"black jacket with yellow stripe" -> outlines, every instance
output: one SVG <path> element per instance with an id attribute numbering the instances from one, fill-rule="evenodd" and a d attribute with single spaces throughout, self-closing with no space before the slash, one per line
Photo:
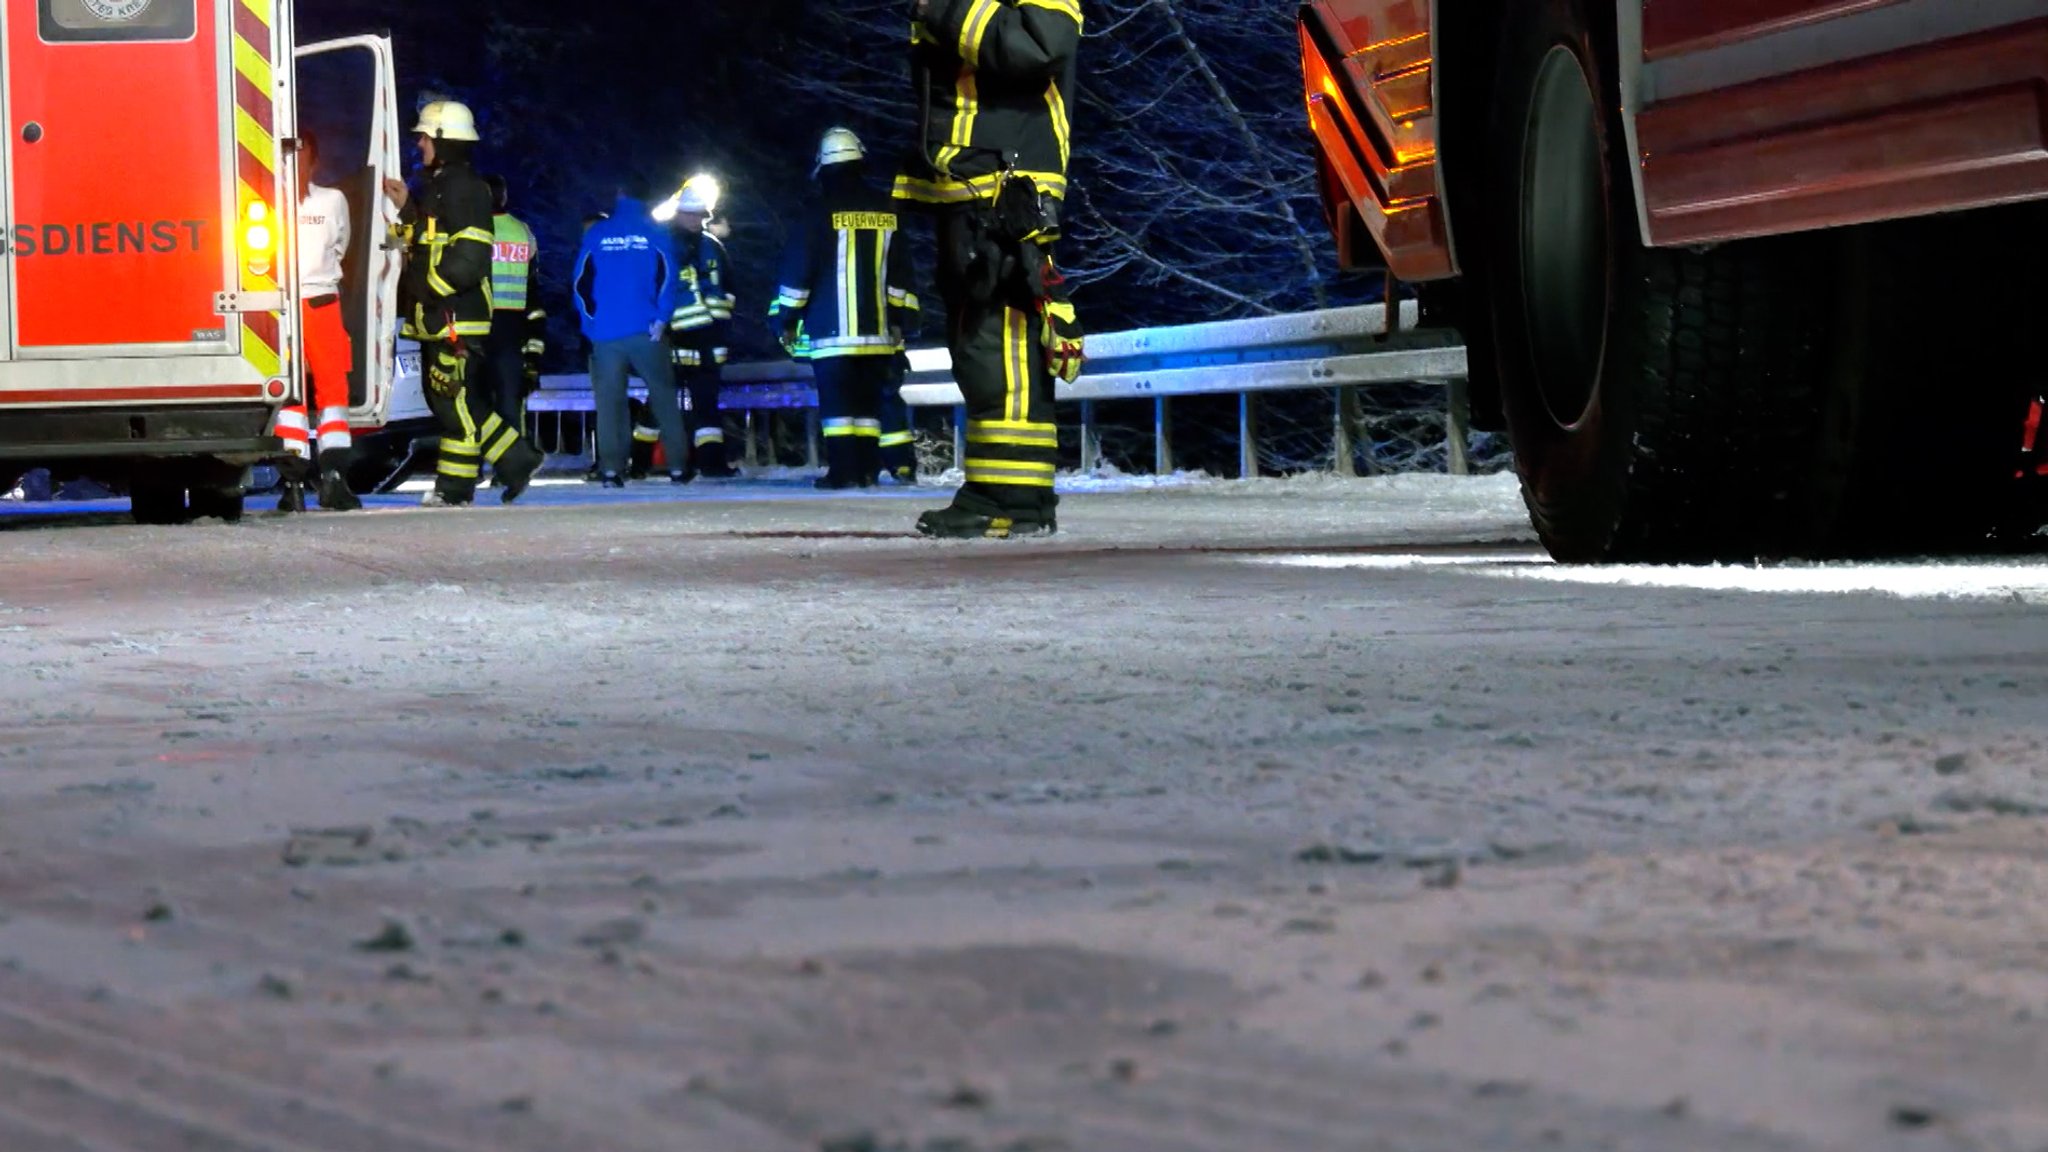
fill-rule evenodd
<path id="1" fill-rule="evenodd" d="M 465 154 L 446 157 L 433 170 L 421 194 L 408 202 L 401 216 L 401 231 L 410 233 L 410 251 L 401 285 L 401 310 L 404 336 L 421 340 L 446 340 L 452 337 L 488 337 L 493 309 L 490 288 L 494 251 L 494 200 L 488 184 L 478 175 Z"/>
<path id="2" fill-rule="evenodd" d="M 778 295 L 770 310 L 771 322 L 786 331 L 800 326 L 806 337 L 807 357 L 817 359 L 851 356 L 894 356 L 906 332 L 915 331 L 921 303 L 914 293 L 909 243 L 889 194 L 862 181 L 854 164 L 826 168 L 821 198 L 805 212 L 804 224 L 784 253 Z"/>
<path id="3" fill-rule="evenodd" d="M 1077 96 L 1076 59 L 1084 23 L 1079 0 L 932 0 L 925 15 L 912 23 L 913 68 L 924 109 L 923 151 L 896 182 L 896 198 L 939 206 L 984 201 L 995 196 L 997 174 L 1007 167 L 1034 180 L 1057 201 L 1065 198 L 1070 147 L 1070 107 Z"/>

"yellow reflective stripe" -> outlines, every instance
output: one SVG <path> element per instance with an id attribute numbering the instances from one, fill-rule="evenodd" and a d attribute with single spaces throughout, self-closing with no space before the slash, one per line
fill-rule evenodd
<path id="1" fill-rule="evenodd" d="M 886 333 L 890 326 L 890 305 L 891 295 L 887 281 L 887 257 L 894 238 L 893 233 L 882 232 L 877 237 L 873 272 L 876 310 L 876 323 L 879 331 Z M 848 331 L 858 330 L 850 324 L 843 330 Z"/>
<path id="2" fill-rule="evenodd" d="M 1025 432 L 1041 432 L 1049 435 L 1057 433 L 1057 425 L 1049 422 L 1022 420 L 970 420 L 969 425 L 969 432 L 979 432 L 983 431 L 1000 432 L 1018 431 Z"/>
<path id="3" fill-rule="evenodd" d="M 850 229 L 838 229 L 837 234 L 837 261 L 835 269 L 835 283 L 841 330 L 849 332 L 856 330 L 858 319 L 858 275 L 853 265 L 858 249 L 858 236 Z"/>
<path id="4" fill-rule="evenodd" d="M 887 291 L 890 304 L 900 309 L 914 311 L 921 311 L 921 302 L 915 294 L 908 291 L 896 288 L 892 288 Z"/>
<path id="5" fill-rule="evenodd" d="M 1040 462 L 994 458 L 978 458 L 970 456 L 964 462 L 966 469 L 1000 469 L 1047 476 L 1056 474 L 1057 465 L 1051 462 Z"/>
<path id="6" fill-rule="evenodd" d="M 975 0 L 963 22 L 959 43 L 961 58 L 970 69 L 977 63 L 982 42 L 989 26 L 1002 6 L 998 0 Z"/>
<path id="7" fill-rule="evenodd" d="M 1021 421 L 1027 419 L 1031 387 L 1029 354 L 1025 341 L 1029 326 L 1022 312 L 1013 308 L 1005 308 L 1003 330 L 1006 415 L 1009 419 Z"/>
<path id="8" fill-rule="evenodd" d="M 501 432 L 484 453 L 484 457 L 493 464 L 497 463 L 519 439 L 519 431 L 508 426 L 502 428 Z M 493 419 L 498 420 L 494 413 Z"/>
<path id="9" fill-rule="evenodd" d="M 261 93 L 268 97 L 273 93 L 274 75 L 271 64 L 261 52 L 241 38 L 236 36 L 233 45 L 233 61 L 236 71 L 251 83 Z"/>
<path id="10" fill-rule="evenodd" d="M 881 446 L 885 448 L 907 446 L 914 442 L 914 434 L 907 432 L 896 432 L 883 435 L 880 439 Z"/>
<path id="11" fill-rule="evenodd" d="M 1052 465 L 1038 466 L 1016 462 L 995 460 L 979 460 L 971 458 L 965 461 L 965 475 L 968 482 L 996 485 L 1050 488 L 1055 486 L 1055 470 Z"/>
<path id="12" fill-rule="evenodd" d="M 436 469 L 440 475 L 460 479 L 476 479 L 480 477 L 480 465 L 475 463 L 459 464 L 449 460 L 443 460 Z"/>
<path id="13" fill-rule="evenodd" d="M 495 236 L 489 231 L 477 228 L 467 228 L 450 236 L 447 242 L 452 243 L 467 240 L 481 243 L 495 247 Z"/>
<path id="14" fill-rule="evenodd" d="M 967 441 L 971 444 L 982 445 L 996 445 L 1040 449 L 1057 449 L 1057 436 L 1041 437 L 1022 435 L 1000 434 L 970 434 Z"/>
<path id="15" fill-rule="evenodd" d="M 956 81 L 954 118 L 949 129 L 949 144 L 940 149 L 934 160 L 934 168 L 941 173 L 948 173 L 952 164 L 964 150 L 972 145 L 974 125 L 978 115 L 978 81 L 971 67 L 962 69 Z"/>
<path id="16" fill-rule="evenodd" d="M 237 142 L 262 164 L 267 171 L 275 171 L 273 138 L 242 108 L 236 107 L 235 112 L 235 129 Z M 268 205 L 274 209 L 277 205 Z"/>

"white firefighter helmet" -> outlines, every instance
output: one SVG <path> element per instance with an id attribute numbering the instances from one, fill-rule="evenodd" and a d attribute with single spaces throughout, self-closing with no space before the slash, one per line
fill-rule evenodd
<path id="1" fill-rule="evenodd" d="M 442 140 L 477 142 L 479 138 L 473 113 L 465 104 L 450 100 L 436 100 L 421 109 L 418 123 L 413 130 L 414 134 Z"/>
<path id="2" fill-rule="evenodd" d="M 813 172 L 814 177 L 825 167 L 840 164 L 859 162 L 866 157 L 866 150 L 858 135 L 851 130 L 843 127 L 835 127 L 825 132 L 821 139 Z"/>
<path id="3" fill-rule="evenodd" d="M 714 213 L 723 191 L 716 178 L 708 174 L 698 174 L 687 179 L 678 191 L 651 210 L 653 217 L 658 222 L 667 223 L 684 214 L 708 217 Z"/>

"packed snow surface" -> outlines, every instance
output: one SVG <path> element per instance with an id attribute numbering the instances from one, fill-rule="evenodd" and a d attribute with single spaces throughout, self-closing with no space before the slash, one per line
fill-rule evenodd
<path id="1" fill-rule="evenodd" d="M 542 485 L 516 508 L 420 509 L 417 491 L 372 499 L 370 512 L 138 529 L 109 501 L 0 507 L 0 1150 L 936 1152 L 1615 1149 L 1684 1152 L 2048 1150 L 2048 633 L 2041 562 L 1574 569 L 1541 558 L 1511 479 L 1071 479 L 1052 540 L 927 543 L 907 530 L 939 488 L 826 497 L 786 472 L 730 484 Z"/>

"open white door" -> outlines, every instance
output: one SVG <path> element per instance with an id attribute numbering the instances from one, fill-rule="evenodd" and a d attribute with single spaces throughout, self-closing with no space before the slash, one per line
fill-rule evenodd
<path id="1" fill-rule="evenodd" d="M 345 320 L 354 344 L 356 364 L 351 381 L 351 424 L 360 429 L 383 428 L 389 416 L 395 372 L 398 292 L 405 252 L 388 241 L 398 213 L 382 192 L 384 179 L 402 174 L 394 60 L 391 43 L 387 37 L 361 36 L 306 45 L 296 50 L 298 124 L 317 133 L 322 150 L 314 182 L 340 189 L 351 206 L 351 243 L 345 271 Z"/>

